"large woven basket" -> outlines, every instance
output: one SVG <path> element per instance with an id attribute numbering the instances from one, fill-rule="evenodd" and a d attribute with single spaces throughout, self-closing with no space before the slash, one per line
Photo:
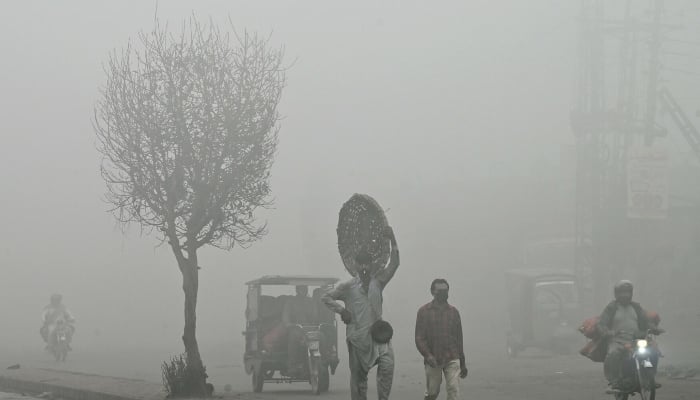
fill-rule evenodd
<path id="1" fill-rule="evenodd" d="M 337 231 L 339 253 L 346 269 L 354 277 L 357 273 L 357 264 L 354 257 L 363 252 L 370 254 L 372 272 L 387 265 L 390 255 L 390 246 L 389 241 L 383 234 L 388 223 L 384 211 L 372 197 L 364 194 L 354 194 L 348 201 L 344 203 L 340 210 Z"/>

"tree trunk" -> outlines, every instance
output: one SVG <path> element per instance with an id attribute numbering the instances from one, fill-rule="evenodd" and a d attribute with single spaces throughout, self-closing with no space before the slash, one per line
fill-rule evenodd
<path id="1" fill-rule="evenodd" d="M 186 384 L 191 396 L 199 396 L 204 397 L 208 395 L 206 385 L 206 379 L 207 377 L 200 354 L 196 337 L 196 310 L 198 290 L 198 271 L 196 250 L 188 252 L 188 258 L 178 257 L 178 261 L 183 277 L 183 289 L 185 296 L 185 304 L 184 311 L 185 319 L 184 330 L 182 339 L 184 344 L 186 354 L 188 370 L 188 378 Z"/>

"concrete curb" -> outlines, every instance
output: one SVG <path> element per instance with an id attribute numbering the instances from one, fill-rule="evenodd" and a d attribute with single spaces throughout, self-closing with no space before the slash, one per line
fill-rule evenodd
<path id="1" fill-rule="evenodd" d="M 4 371 L 0 372 L 0 387 L 10 391 L 35 394 L 50 392 L 54 398 L 61 398 L 69 400 L 163 400 L 166 395 L 159 384 L 137 380 L 118 378 L 64 371 L 41 369 L 21 369 Z"/>

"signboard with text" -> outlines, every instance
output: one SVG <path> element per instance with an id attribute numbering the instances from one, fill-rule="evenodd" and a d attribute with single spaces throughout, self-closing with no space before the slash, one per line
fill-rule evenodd
<path id="1" fill-rule="evenodd" d="M 637 145 L 630 148 L 628 152 L 627 165 L 627 217 L 638 219 L 661 219 L 666 218 L 669 204 L 668 186 L 669 160 L 667 150 L 660 146 Z"/>

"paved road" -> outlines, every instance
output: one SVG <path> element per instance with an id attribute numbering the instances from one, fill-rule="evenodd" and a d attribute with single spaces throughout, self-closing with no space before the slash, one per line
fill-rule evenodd
<path id="1" fill-rule="evenodd" d="M 578 355 L 556 356 L 547 353 L 527 352 L 517 359 L 509 360 L 503 354 L 502 349 L 494 347 L 480 352 L 475 348 L 469 359 L 470 376 L 463 382 L 464 399 L 509 400 L 582 400 L 611 399 L 605 392 L 606 387 L 602 374 L 602 366 L 591 362 Z M 12 356 L 0 354 L 0 360 L 8 360 L 32 367 L 56 368 L 98 374 L 141 379 L 152 382 L 160 382 L 160 364 L 169 354 L 144 350 L 116 352 L 112 349 L 88 350 L 75 346 L 76 350 L 71 353 L 67 363 L 57 364 L 41 351 L 26 351 Z M 239 398 L 269 400 L 310 398 L 309 386 L 303 383 L 289 384 L 266 384 L 263 393 L 254 395 L 250 393 L 251 387 L 250 376 L 246 375 L 240 363 L 240 355 L 236 348 L 225 348 L 217 355 L 212 354 L 207 357 L 207 372 L 218 393 L 223 392 L 225 385 L 231 385 L 234 392 L 248 392 Z M 397 350 L 397 363 L 392 399 L 422 399 L 424 390 L 424 377 L 421 360 L 416 357 L 415 349 L 407 348 Z M 700 353 L 694 344 L 700 332 L 693 331 L 684 341 L 670 334 L 663 345 L 666 355 L 661 365 L 678 365 L 691 363 L 697 366 L 700 361 Z M 671 380 L 660 376 L 659 381 L 664 385 L 659 394 L 659 400 L 700 400 L 700 380 Z M 330 400 L 349 399 L 347 361 L 343 358 L 337 374 L 331 378 L 331 391 L 321 397 Z M 370 376 L 370 399 L 376 398 L 374 379 Z"/>
<path id="2" fill-rule="evenodd" d="M 530 354 L 514 360 L 474 360 L 470 366 L 470 376 L 462 384 L 465 399 L 508 400 L 581 400 L 610 399 L 605 393 L 605 386 L 599 364 L 592 363 L 579 356 L 554 356 L 543 354 Z M 308 383 L 287 384 L 266 384 L 262 394 L 251 394 L 250 378 L 239 365 L 220 365 L 209 367 L 208 372 L 219 394 L 229 383 L 235 392 L 245 392 L 235 399 L 248 399 L 271 400 L 311 398 Z M 402 358 L 397 365 L 392 399 L 421 399 L 423 395 L 424 376 L 419 360 Z M 660 377 L 659 382 L 664 385 L 659 395 L 661 400 L 700 400 L 700 380 L 671 380 Z M 63 369 L 104 374 L 107 366 L 106 361 L 76 356 L 71 362 L 53 367 Z M 330 400 L 349 399 L 347 367 L 343 364 L 331 381 L 331 391 L 320 397 Z M 2 394 L 0 400 L 33 400 L 32 398 L 9 394 Z M 374 380 L 372 375 L 370 381 L 370 399 L 376 398 Z M 147 380 L 156 382 L 157 371 L 154 367 Z M 134 363 L 132 367 L 134 373 L 139 367 L 139 363 Z M 124 372 L 128 370 L 123 365 L 118 367 Z M 108 361 L 110 368 L 117 367 Z"/>
<path id="3" fill-rule="evenodd" d="M 580 357 L 552 357 L 537 355 L 515 360 L 508 360 L 480 366 L 472 365 L 470 369 L 470 376 L 462 382 L 463 399 L 508 400 L 579 400 L 612 399 L 605 392 L 606 386 L 602 376 L 600 365 L 588 362 Z M 413 363 L 402 363 L 397 368 L 392 398 L 404 400 L 423 398 L 424 380 L 420 365 Z M 661 400 L 700 400 L 700 381 L 671 381 L 660 377 L 660 381 L 664 386 L 659 394 Z M 277 400 L 285 398 L 300 399 L 310 397 L 307 384 L 284 385 L 266 384 L 263 393 L 244 397 L 252 399 Z M 344 372 L 332 377 L 331 392 L 321 397 L 330 400 L 349 399 L 348 378 Z M 371 375 L 370 380 L 370 399 L 376 399 L 375 386 Z M 250 388 L 250 382 L 240 382 Z M 441 399 L 446 398 L 441 394 Z"/>
<path id="4" fill-rule="evenodd" d="M 605 393 L 606 386 L 602 376 L 601 365 L 593 363 L 579 356 L 554 356 L 543 353 L 532 353 L 511 361 L 504 357 L 497 359 L 472 359 L 470 365 L 470 376 L 462 384 L 465 399 L 508 400 L 581 400 L 610 399 Z M 239 364 L 210 364 L 207 372 L 218 393 L 222 393 L 225 386 L 230 384 L 234 392 L 247 392 L 235 398 L 269 400 L 312 398 L 309 385 L 304 383 L 286 384 L 267 383 L 262 394 L 252 394 L 250 378 Z M 68 363 L 61 365 L 48 361 L 43 366 L 108 375 L 126 376 L 126 371 L 148 381 L 157 382 L 159 371 L 147 363 L 141 363 L 133 355 L 131 369 L 114 357 L 107 359 L 76 353 Z M 399 356 L 392 395 L 396 399 L 422 399 L 424 390 L 424 377 L 420 360 L 414 357 L 406 358 Z M 661 377 L 659 381 L 664 385 L 659 398 L 663 400 L 700 400 L 700 380 L 669 380 Z M 347 366 L 343 363 L 339 368 L 336 375 L 331 377 L 331 391 L 321 397 L 328 400 L 349 399 Z M 370 375 L 370 399 L 376 398 L 374 378 Z M 139 368 L 148 365 L 148 371 Z"/>

